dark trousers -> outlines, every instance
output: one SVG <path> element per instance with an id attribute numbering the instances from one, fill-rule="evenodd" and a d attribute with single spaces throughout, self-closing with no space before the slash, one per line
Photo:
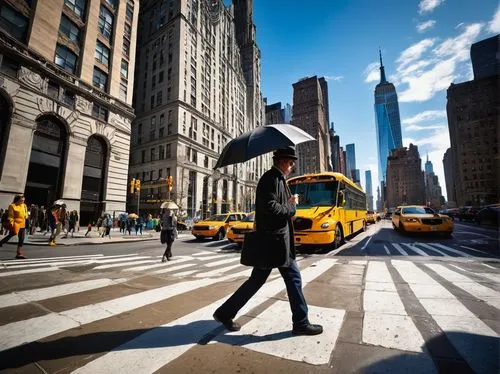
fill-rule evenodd
<path id="1" fill-rule="evenodd" d="M 18 234 L 18 247 L 22 247 L 24 243 L 25 236 L 26 230 L 25 228 L 20 228 Z M 0 245 L 2 245 L 7 242 L 14 236 L 17 236 L 14 234 L 11 233 L 13 232 L 9 232 L 9 234 L 3 238 L 0 242 Z"/>
<path id="2" fill-rule="evenodd" d="M 285 283 L 292 313 L 292 317 L 293 327 L 300 327 L 308 324 L 308 307 L 302 291 L 302 284 L 300 272 L 294 260 L 290 266 L 278 268 Z M 249 279 L 243 283 L 233 295 L 222 305 L 216 311 L 217 315 L 222 319 L 234 319 L 237 313 L 248 301 L 265 283 L 272 269 L 264 269 L 254 268 Z"/>

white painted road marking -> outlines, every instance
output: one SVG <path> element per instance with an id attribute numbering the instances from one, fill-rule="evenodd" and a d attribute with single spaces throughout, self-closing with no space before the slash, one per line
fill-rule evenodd
<path id="1" fill-rule="evenodd" d="M 411 250 L 418 253 L 419 254 L 423 256 L 430 256 L 427 253 L 416 247 L 416 246 L 409 243 L 401 243 Z"/>
<path id="2" fill-rule="evenodd" d="M 406 256 L 408 256 L 408 254 L 400 245 L 396 243 L 392 243 L 392 244 L 396 249 L 397 250 L 403 255 Z"/>

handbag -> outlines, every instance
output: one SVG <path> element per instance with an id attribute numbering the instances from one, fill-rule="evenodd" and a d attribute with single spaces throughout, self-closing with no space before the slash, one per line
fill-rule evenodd
<path id="1" fill-rule="evenodd" d="M 241 254 L 240 264 L 265 269 L 281 267 L 287 263 L 288 259 L 287 242 L 286 244 L 285 234 L 281 233 L 273 233 L 262 231 L 252 231 L 245 234 Z"/>

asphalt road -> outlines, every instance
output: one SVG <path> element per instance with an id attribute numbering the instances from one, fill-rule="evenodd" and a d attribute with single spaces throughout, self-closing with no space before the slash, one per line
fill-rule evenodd
<path id="1" fill-rule="evenodd" d="M 498 230 L 457 223 L 452 238 L 402 235 L 391 228 L 390 221 L 382 221 L 353 237 L 338 249 L 299 247 L 297 259 L 301 272 L 311 322 L 323 324 L 326 333 L 312 337 L 291 336 L 291 316 L 284 284 L 275 269 L 267 283 L 238 314 L 238 320 L 243 326 L 241 332 L 229 333 L 211 318 L 212 313 L 248 276 L 251 270 L 239 264 L 239 247 L 226 241 L 196 241 L 189 233 L 182 234 L 174 244 L 172 262 L 160 262 L 164 248 L 158 240 L 109 244 L 48 247 L 25 246 L 27 260 L 11 260 L 16 246 L 6 244 L 0 251 L 0 315 L 0 370 L 7 372 L 149 373 L 154 372 L 179 373 L 281 373 L 285 372 L 306 373 L 386 372 L 430 373 L 469 372 L 488 373 L 499 372 L 500 296 L 500 263 Z"/>

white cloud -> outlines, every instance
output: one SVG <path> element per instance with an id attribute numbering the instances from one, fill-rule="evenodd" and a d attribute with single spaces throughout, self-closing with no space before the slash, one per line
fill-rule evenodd
<path id="1" fill-rule="evenodd" d="M 415 125 L 410 125 L 405 128 L 405 132 L 425 131 L 436 129 L 444 129 L 447 127 L 444 125 L 427 125 L 425 126 L 419 125 L 413 124 Z"/>
<path id="2" fill-rule="evenodd" d="M 345 77 L 341 76 L 324 76 L 324 78 L 328 81 L 339 81 L 343 79 Z"/>
<path id="3" fill-rule="evenodd" d="M 429 110 L 419 113 L 413 117 L 402 119 L 402 123 L 406 125 L 410 125 L 433 120 L 441 118 L 445 118 L 447 114 L 445 110 Z"/>
<path id="4" fill-rule="evenodd" d="M 435 20 L 427 20 L 429 21 L 422 22 L 418 24 L 417 24 L 416 28 L 419 33 L 422 33 L 435 26 L 436 22 Z"/>
<path id="5" fill-rule="evenodd" d="M 421 0 L 418 7 L 419 7 L 419 13 L 422 14 L 429 12 L 431 12 L 442 3 L 446 0 Z"/>
<path id="6" fill-rule="evenodd" d="M 365 69 L 363 73 L 365 77 L 365 82 L 368 83 L 375 81 L 380 81 L 379 64 L 378 62 L 371 62 Z"/>
<path id="7" fill-rule="evenodd" d="M 454 38 L 449 38 L 444 41 L 437 46 L 433 51 L 433 52 L 438 58 L 453 57 L 461 61 L 469 60 L 470 56 L 470 47 L 480 33 L 483 26 L 483 24 L 479 23 L 474 23 L 476 24 L 471 24 L 465 27 L 465 31 L 461 34 Z"/>
<path id="8" fill-rule="evenodd" d="M 488 23 L 488 31 L 492 33 L 499 33 L 500 31 L 500 6 L 499 6 L 496 11 L 494 15 L 492 20 Z"/>
<path id="9" fill-rule="evenodd" d="M 402 52 L 399 57 L 396 61 L 402 68 L 407 65 L 413 61 L 419 59 L 426 50 L 434 45 L 434 39 L 424 39 L 419 42 L 411 46 Z"/>

